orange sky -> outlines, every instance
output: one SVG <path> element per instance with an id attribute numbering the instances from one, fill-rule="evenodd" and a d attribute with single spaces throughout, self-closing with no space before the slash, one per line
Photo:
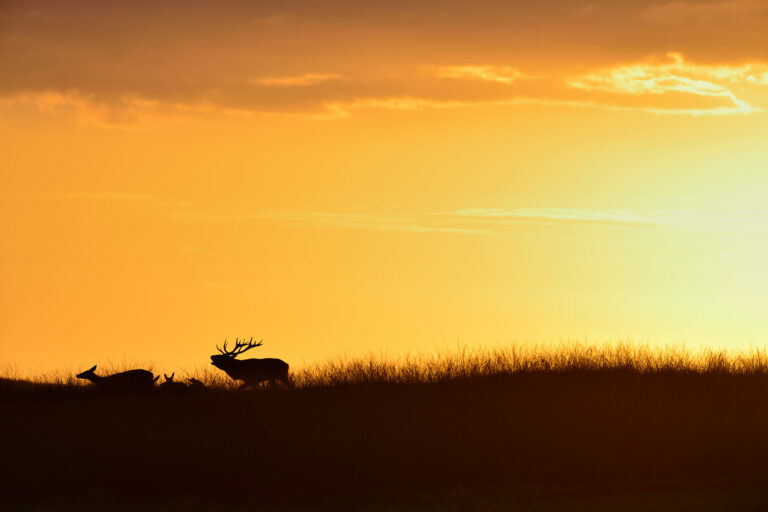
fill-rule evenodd
<path id="1" fill-rule="evenodd" d="M 630 336 L 640 341 L 738 346 L 768 344 L 768 209 L 765 205 L 768 115 L 768 2 L 747 0 L 699 1 L 505 2 L 338 1 L 228 2 L 63 2 L 53 0 L 0 2 L 0 363 L 26 371 L 84 367 L 118 360 L 149 361 L 167 371 L 204 364 L 215 344 L 238 335 L 265 338 L 260 356 L 278 356 L 297 366 L 343 354 L 419 350 L 520 341 L 601 340 Z"/>

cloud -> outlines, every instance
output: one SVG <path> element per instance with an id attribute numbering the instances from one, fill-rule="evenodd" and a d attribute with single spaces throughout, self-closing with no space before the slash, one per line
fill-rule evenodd
<path id="1" fill-rule="evenodd" d="M 65 193 L 57 194 L 58 197 L 69 199 L 99 200 L 118 201 L 148 201 L 154 199 L 150 196 L 145 194 L 135 193 L 113 192 L 74 192 L 72 193 Z"/>
<path id="2" fill-rule="evenodd" d="M 329 211 L 270 211 L 233 214 L 214 212 L 177 211 L 169 214 L 171 220 L 177 222 L 208 223 L 232 223 L 255 224 L 262 223 L 322 229 L 349 229 L 473 235 L 485 235 L 502 232 L 515 226 L 533 224 L 613 228 L 658 228 L 697 232 L 746 232 L 768 236 L 768 211 L 732 211 L 714 212 L 688 210 L 579 209 L 550 207 L 546 208 L 468 208 L 445 212 Z M 188 205 L 156 198 L 146 194 L 126 192 L 72 192 L 55 195 L 63 199 L 132 202 L 150 202 L 167 212 Z M 178 249 L 185 253 L 201 253 L 211 256 L 218 255 L 205 247 L 183 246 Z"/>
<path id="3" fill-rule="evenodd" d="M 768 64 L 760 63 L 731 66 L 704 65 L 689 63 L 678 53 L 670 53 L 666 55 L 671 62 L 659 63 L 639 63 L 603 69 L 573 78 L 568 82 L 571 87 L 588 91 L 602 91 L 617 95 L 652 96 L 673 94 L 704 97 L 725 100 L 725 104 L 709 104 L 703 107 L 691 108 L 676 106 L 656 107 L 648 104 L 647 110 L 662 113 L 715 114 L 744 114 L 758 112 L 762 109 L 737 97 L 731 89 L 734 85 L 762 83 L 762 70 L 768 70 Z"/>
<path id="4" fill-rule="evenodd" d="M 316 119 L 337 119 L 350 117 L 355 111 L 376 110 L 376 109 L 402 111 L 437 110 L 488 107 L 509 107 L 523 105 L 555 106 L 579 108 L 598 108 L 610 110 L 628 110 L 632 108 L 613 105 L 601 105 L 592 101 L 584 100 L 551 99 L 523 96 L 499 99 L 477 100 L 436 100 L 427 98 L 411 97 L 403 97 L 379 98 L 361 98 L 348 102 L 324 103 L 325 111 L 312 117 Z"/>
<path id="5" fill-rule="evenodd" d="M 66 116 L 72 118 L 79 124 L 104 128 L 121 128 L 126 129 L 164 126 L 192 120 L 201 113 L 208 112 L 217 108 L 209 104 L 168 103 L 140 97 L 128 96 L 108 100 L 75 92 L 62 92 L 51 90 L 50 91 L 30 92 L 0 97 L 0 110 L 21 106 L 32 108 L 43 113 Z"/>
<path id="6" fill-rule="evenodd" d="M 699 2 L 677 1 L 659 5 L 652 5 L 642 10 L 641 19 L 648 22 L 671 25 L 679 25 L 688 23 L 707 24 L 717 20 L 721 20 L 725 17 L 735 17 L 768 10 L 768 4 L 761 0 L 728 0 L 717 2 Z"/>
<path id="7" fill-rule="evenodd" d="M 507 66 L 493 66 L 489 65 L 477 66 L 469 66 L 443 66 L 435 68 L 435 76 L 439 78 L 468 79 L 473 79 L 501 83 L 506 85 L 526 76 L 518 70 Z"/>
<path id="8" fill-rule="evenodd" d="M 750 74 L 746 77 L 747 83 L 753 84 L 768 85 L 768 71 L 760 73 L 759 72 Z"/>
<path id="9" fill-rule="evenodd" d="M 651 210 L 641 211 L 631 210 L 540 208 L 519 208 L 517 209 L 466 209 L 457 211 L 454 215 L 486 225 L 491 224 L 502 225 L 510 223 L 548 223 L 576 225 L 633 228 L 638 227 L 662 228 L 690 232 L 723 233 L 749 233 L 762 236 L 768 236 L 768 211 L 719 211 L 667 210 Z"/>
<path id="10" fill-rule="evenodd" d="M 289 87 L 298 86 L 307 86 L 330 80 L 342 79 L 342 76 L 338 74 L 327 74 L 305 73 L 300 75 L 294 76 L 271 77 L 255 78 L 251 79 L 251 82 L 257 84 L 271 86 L 285 86 Z"/>
<path id="11" fill-rule="evenodd" d="M 661 226 L 668 225 L 658 215 L 637 213 L 631 210 L 596 210 L 549 208 L 519 208 L 510 210 L 498 209 L 466 209 L 455 212 L 456 217 L 479 222 L 487 222 L 501 224 L 508 222 L 566 223 L 570 224 L 577 223 L 627 226 L 632 225 Z"/>
<path id="12" fill-rule="evenodd" d="M 706 233 L 747 233 L 760 236 L 768 236 L 768 212 L 708 212 L 684 210 L 650 210 L 646 211 L 601 209 L 533 208 L 496 209 L 492 208 L 474 208 L 445 212 L 305 212 L 295 211 L 271 212 L 258 212 L 234 215 L 211 213 L 179 212 L 172 215 L 172 220 L 179 222 L 270 224 L 321 229 L 344 229 L 473 235 L 501 234 L 517 227 L 528 225 L 546 225 L 576 228 L 625 229 L 656 229 Z"/>
<path id="13" fill-rule="evenodd" d="M 480 228 L 466 228 L 446 222 L 430 215 L 408 213 L 364 212 L 264 212 L 240 215 L 205 214 L 186 212 L 180 212 L 171 216 L 173 220 L 185 222 L 201 222 L 212 223 L 229 222 L 242 223 L 265 222 L 326 229 L 333 228 L 341 228 L 383 231 L 401 231 L 419 233 L 488 234 L 488 230 Z"/>
<path id="14" fill-rule="evenodd" d="M 522 104 L 687 115 L 724 115 L 758 113 L 768 102 L 768 95 L 761 87 L 768 84 L 768 60 L 739 65 L 695 65 L 675 53 L 668 62 L 628 62 L 616 48 L 614 62 L 598 62 L 592 54 L 570 53 L 579 33 L 587 45 L 592 20 L 573 20 L 572 6 L 548 0 L 528 7 L 480 0 L 479 7 L 463 6 L 433 24 L 424 24 L 435 17 L 432 4 L 418 0 L 408 3 L 407 14 L 390 4 L 374 1 L 366 11 L 339 9 L 336 17 L 310 8 L 306 2 L 287 0 L 278 12 L 265 3 L 231 2 L 219 11 L 198 0 L 186 1 L 182 16 L 174 9 L 142 3 L 102 3 L 97 6 L 76 0 L 68 8 L 48 0 L 22 0 L 5 8 L 0 42 L 0 110 L 23 109 L 70 118 L 80 124 L 105 128 L 155 128 L 217 116 L 290 117 L 318 120 L 344 119 L 367 110 L 379 109 L 403 112 L 465 108 L 507 108 Z M 476 44 L 455 46 L 457 30 L 464 35 L 483 25 L 492 44 L 476 38 Z M 703 3 L 738 13 L 754 7 L 750 2 Z M 611 18 L 619 7 L 600 7 L 601 23 L 627 22 Z M 603 5 L 592 1 L 579 9 L 585 16 Z M 547 34 L 539 47 L 521 41 Z M 575 62 L 585 71 L 576 76 L 570 76 Z M 636 17 L 639 3 L 627 3 Z M 484 23 L 467 23 L 471 14 Z M 552 60 L 552 54 L 563 54 L 562 61 Z M 86 11 L 94 23 L 84 23 Z"/>
<path id="15" fill-rule="evenodd" d="M 436 15 L 434 2 L 422 0 L 369 1 L 362 9 L 356 0 L 337 0 L 321 9 L 304 0 L 286 0 L 280 3 L 225 0 L 213 4 L 202 0 L 162 3 L 140 0 L 117 2 L 22 0 L 3 3 L 0 36 L 0 109 L 26 109 L 68 117 L 82 124 L 108 128 L 151 127 L 195 120 L 211 115 L 264 116 L 298 116 L 316 119 L 342 118 L 369 107 L 399 110 L 462 108 L 524 104 L 565 105 L 662 113 L 741 113 L 765 104 L 764 95 L 755 99 L 732 86 L 730 78 L 691 76 L 686 68 L 664 82 L 658 76 L 653 87 L 665 93 L 627 93 L 587 77 L 628 65 L 641 53 L 654 56 L 679 47 L 704 62 L 735 63 L 749 56 L 755 62 L 768 62 L 766 31 L 768 8 L 764 0 L 736 0 L 716 2 L 662 2 L 651 6 L 652 0 L 566 2 L 562 0 L 531 2 L 500 2 L 496 0 L 454 2 Z M 657 24 L 686 23 L 691 20 L 709 23 L 706 31 L 661 27 Z M 744 84 L 753 88 L 768 83 L 765 69 L 744 77 Z M 575 68 L 583 70 L 575 80 L 570 76 Z M 577 89 L 569 81 L 585 85 Z"/>
<path id="16" fill-rule="evenodd" d="M 600 4 L 596 2 L 591 2 L 580 7 L 573 11 L 572 15 L 575 17 L 586 17 L 600 9 Z"/>
<path id="17" fill-rule="evenodd" d="M 462 94 L 460 89 L 450 88 L 450 95 L 442 95 L 439 81 L 430 87 L 432 96 L 407 95 L 386 97 L 358 97 L 352 100 L 323 102 L 323 112 L 317 113 L 317 119 L 347 118 L 355 111 L 370 109 L 409 111 L 432 109 L 437 110 L 478 107 L 508 107 L 518 105 L 533 105 L 587 108 L 621 111 L 641 111 L 656 114 L 685 115 L 728 115 L 757 113 L 763 110 L 761 106 L 736 95 L 735 91 L 768 84 L 768 62 L 751 62 L 735 65 L 712 65 L 689 62 L 681 53 L 669 52 L 663 60 L 655 59 L 599 69 L 577 76 L 534 76 L 508 66 L 445 66 L 433 68 L 434 75 L 441 80 L 450 79 L 471 83 L 477 81 L 489 84 L 490 89 L 470 89 L 477 94 Z M 768 91 L 753 88 L 751 96 L 765 104 Z"/>
<path id="18" fill-rule="evenodd" d="M 208 115 L 261 116 L 286 116 L 320 120 L 344 119 L 360 111 L 379 109 L 399 111 L 436 110 L 482 107 L 511 107 L 517 105 L 555 106 L 684 115 L 726 115 L 759 113 L 768 98 L 763 86 L 768 85 L 768 63 L 756 62 L 734 65 L 708 65 L 689 62 L 679 53 L 669 53 L 664 60 L 650 60 L 596 69 L 576 76 L 550 75 L 532 75 L 512 66 L 480 65 L 443 66 L 430 67 L 430 75 L 425 76 L 418 70 L 403 70 L 401 75 L 369 76 L 348 79 L 339 74 L 302 74 L 249 79 L 241 84 L 229 84 L 227 91 L 216 90 L 196 98 L 183 101 L 166 101 L 135 96 L 108 98 L 72 92 L 45 91 L 0 98 L 0 109 L 20 105 L 31 107 L 43 112 L 71 116 L 81 124 L 110 128 L 151 128 L 198 119 Z"/>

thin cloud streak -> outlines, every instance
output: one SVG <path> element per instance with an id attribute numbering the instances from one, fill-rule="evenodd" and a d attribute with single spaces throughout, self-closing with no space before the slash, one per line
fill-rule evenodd
<path id="1" fill-rule="evenodd" d="M 728 0 L 717 2 L 700 2 L 676 1 L 660 5 L 654 5 L 647 7 L 641 11 L 641 19 L 648 22 L 670 25 L 680 25 L 686 23 L 706 24 L 724 17 L 735 17 L 768 10 L 768 4 L 760 0 Z"/>
<path id="2" fill-rule="evenodd" d="M 596 2 L 591 2 L 580 7 L 576 9 L 572 12 L 572 16 L 580 18 L 588 16 L 596 12 L 600 9 L 600 4 Z"/>
<path id="3" fill-rule="evenodd" d="M 342 76 L 338 74 L 326 74 L 306 73 L 301 75 L 293 76 L 268 77 L 254 78 L 250 80 L 252 83 L 270 86 L 276 86 L 295 87 L 308 86 L 331 80 L 337 80 L 342 78 Z"/>
<path id="4" fill-rule="evenodd" d="M 530 222 L 586 223 L 593 224 L 662 226 L 667 225 L 657 217 L 636 213 L 631 210 L 593 210 L 550 208 L 521 208 L 512 210 L 494 209 L 466 209 L 455 212 L 457 217 L 478 221 L 503 223 L 508 221 L 517 222 L 523 221 Z"/>
<path id="5" fill-rule="evenodd" d="M 468 79 L 495 82 L 503 84 L 510 84 L 517 80 L 527 77 L 517 69 L 506 66 L 500 66 L 484 65 L 482 66 L 443 66 L 435 68 L 435 76 L 439 78 Z"/>
<path id="6" fill-rule="evenodd" d="M 421 212 L 262 212 L 240 215 L 210 214 L 182 212 L 171 215 L 172 220 L 180 222 L 231 223 L 268 223 L 326 229 L 336 228 L 423 233 L 439 233 L 485 235 L 502 232 L 514 226 L 531 224 L 629 229 L 645 228 L 697 232 L 726 233 L 732 232 L 755 233 L 768 236 L 768 212 L 708 212 L 684 210 L 666 210 L 652 211 L 545 208 L 490 209 L 475 208 L 446 212 L 425 213 Z"/>
<path id="7" fill-rule="evenodd" d="M 768 236 L 768 211 L 738 211 L 710 212 L 690 210 L 659 210 L 647 211 L 625 210 L 600 210 L 549 208 L 537 209 L 522 208 L 509 210 L 497 209 L 466 209 L 457 211 L 455 215 L 482 222 L 514 222 L 525 221 L 538 222 L 577 223 L 601 225 L 619 225 L 627 227 L 648 227 L 669 228 L 683 231 L 720 233 L 739 232 L 761 233 Z"/>
<path id="8" fill-rule="evenodd" d="M 75 192 L 73 193 L 66 193 L 56 194 L 56 196 L 66 199 L 102 200 L 115 201 L 148 201 L 153 199 L 153 197 L 145 194 L 135 193 L 111 192 Z"/>
<path id="9" fill-rule="evenodd" d="M 266 222 L 316 228 L 346 228 L 382 231 L 402 231 L 420 233 L 487 234 L 492 232 L 484 229 L 467 228 L 449 225 L 422 214 L 378 213 L 303 212 L 264 212 L 242 215 L 226 215 L 191 213 L 185 212 L 173 214 L 170 218 L 175 221 L 217 223 L 226 222 Z"/>

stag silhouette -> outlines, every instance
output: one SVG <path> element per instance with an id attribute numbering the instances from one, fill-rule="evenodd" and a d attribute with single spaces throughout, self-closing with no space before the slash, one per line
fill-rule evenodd
<path id="1" fill-rule="evenodd" d="M 240 389 L 251 388 L 263 382 L 275 383 L 279 381 L 291 387 L 290 377 L 288 373 L 289 365 L 280 359 L 270 358 L 238 360 L 237 356 L 253 348 L 262 346 L 262 341 L 254 343 L 252 338 L 247 342 L 236 339 L 235 346 L 232 350 L 228 349 L 226 339 L 222 348 L 216 346 L 220 353 L 211 356 L 212 365 L 224 371 L 232 380 L 241 381 Z"/>
<path id="2" fill-rule="evenodd" d="M 154 387 L 154 383 L 159 379 L 159 376 L 155 377 L 150 371 L 139 369 L 130 370 L 106 376 L 100 376 L 95 374 L 96 364 L 92 368 L 76 375 L 77 378 L 92 381 L 99 389 L 114 391 L 143 391 L 150 390 Z"/>

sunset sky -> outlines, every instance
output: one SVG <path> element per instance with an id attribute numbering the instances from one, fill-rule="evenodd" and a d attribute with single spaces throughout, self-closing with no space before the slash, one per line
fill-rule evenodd
<path id="1" fill-rule="evenodd" d="M 264 338 L 264 346 L 248 353 L 260 357 L 281 357 L 296 367 L 344 354 L 420 351 L 515 342 L 599 341 L 630 337 L 636 341 L 736 347 L 768 345 L 768 3 L 764 0 L 688 1 L 351 1 L 0 1 L 0 364 L 26 371 L 85 368 L 110 361 L 150 362 L 167 371 L 205 364 L 216 343 L 239 336 Z"/>

